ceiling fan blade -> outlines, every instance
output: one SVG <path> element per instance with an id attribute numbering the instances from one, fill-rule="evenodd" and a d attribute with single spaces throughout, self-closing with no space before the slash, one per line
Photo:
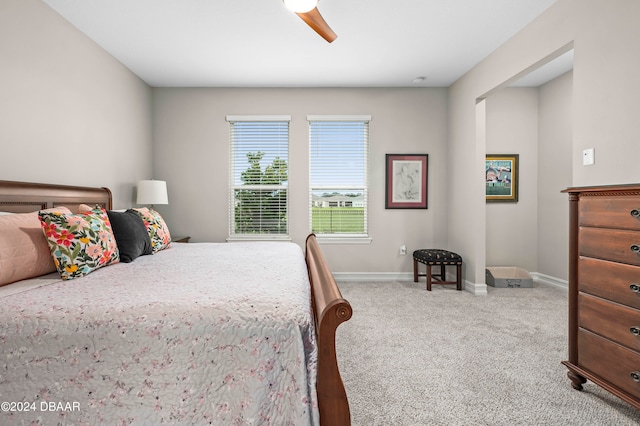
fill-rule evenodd
<path id="1" fill-rule="evenodd" d="M 317 7 L 308 12 L 302 13 L 295 13 L 304 21 L 315 31 L 328 42 L 330 43 L 335 40 L 337 36 L 333 30 L 329 26 L 321 15 L 317 8 Z"/>

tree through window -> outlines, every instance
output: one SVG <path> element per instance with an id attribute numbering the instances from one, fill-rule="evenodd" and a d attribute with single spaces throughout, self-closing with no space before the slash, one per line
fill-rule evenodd
<path id="1" fill-rule="evenodd" d="M 230 126 L 230 236 L 252 238 L 288 236 L 288 160 L 289 116 L 263 117 L 227 116 Z"/>

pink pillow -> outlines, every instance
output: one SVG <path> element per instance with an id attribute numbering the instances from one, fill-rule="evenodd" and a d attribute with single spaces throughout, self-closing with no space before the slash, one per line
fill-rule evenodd
<path id="1" fill-rule="evenodd" d="M 46 238 L 43 233 L 37 212 L 25 213 L 0 216 L 0 286 L 22 280 L 35 277 L 56 271 Z M 43 211 L 70 214 L 70 210 L 64 207 L 55 207 Z"/>
<path id="2" fill-rule="evenodd" d="M 92 211 L 94 207 L 84 204 L 80 204 L 77 209 L 76 213 L 86 213 Z"/>

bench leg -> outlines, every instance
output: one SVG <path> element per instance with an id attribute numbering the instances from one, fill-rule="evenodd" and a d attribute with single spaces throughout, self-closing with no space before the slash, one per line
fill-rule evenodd
<path id="1" fill-rule="evenodd" d="M 414 282 L 418 282 L 418 264 L 417 260 L 414 259 L 413 262 L 413 268 L 414 278 Z"/>
<path id="2" fill-rule="evenodd" d="M 426 265 L 426 278 L 427 282 L 426 283 L 426 289 L 429 291 L 433 290 L 432 289 L 432 265 L 428 265 L 430 264 Z"/>
<path id="3" fill-rule="evenodd" d="M 460 264 L 458 264 L 456 268 L 456 287 L 458 291 L 461 291 L 462 290 L 461 279 L 461 269 L 462 269 Z"/>

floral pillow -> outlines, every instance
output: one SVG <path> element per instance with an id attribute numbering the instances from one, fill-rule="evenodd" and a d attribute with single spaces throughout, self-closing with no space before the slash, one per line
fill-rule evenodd
<path id="1" fill-rule="evenodd" d="M 100 208 L 96 208 L 87 213 L 77 214 L 65 214 L 40 212 L 39 216 L 41 225 L 49 246 L 55 265 L 63 280 L 67 280 L 84 276 L 101 267 L 119 262 L 119 253 L 116 241 L 106 211 Z"/>
<path id="2" fill-rule="evenodd" d="M 170 232 L 165 222 L 159 213 L 157 211 L 146 208 L 140 208 L 132 209 L 140 215 L 148 231 L 152 247 L 152 252 L 155 253 L 168 247 L 171 242 Z"/>

